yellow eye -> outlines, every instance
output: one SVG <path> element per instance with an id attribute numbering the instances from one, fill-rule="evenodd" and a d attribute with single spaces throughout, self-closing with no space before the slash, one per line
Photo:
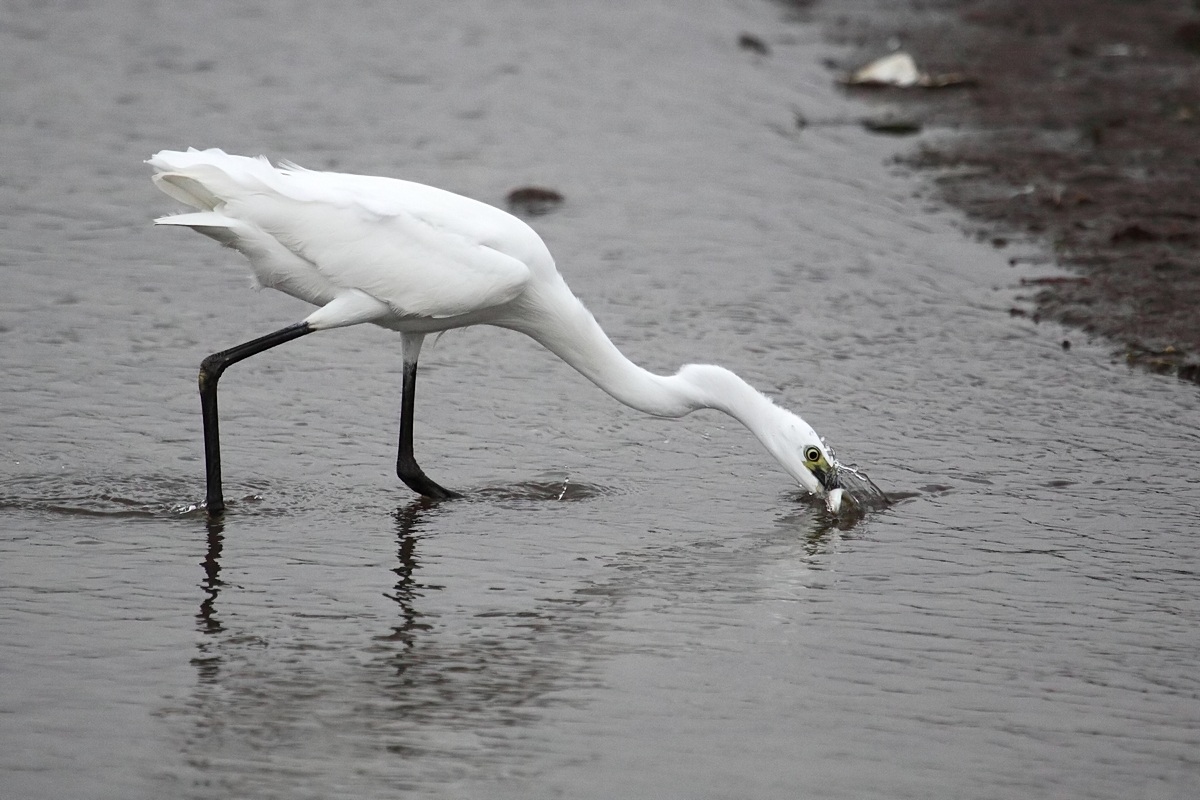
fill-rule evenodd
<path id="1" fill-rule="evenodd" d="M 813 462 L 819 462 L 822 457 L 822 453 L 815 447 L 811 446 L 806 448 L 804 452 L 805 460 Z"/>

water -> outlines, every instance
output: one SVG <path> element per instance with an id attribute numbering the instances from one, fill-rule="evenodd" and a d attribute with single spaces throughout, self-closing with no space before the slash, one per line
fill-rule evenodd
<path id="1" fill-rule="evenodd" d="M 1113 364 L 1106 345 L 1008 315 L 1023 269 L 963 232 L 962 221 L 921 199 L 919 179 L 888 166 L 900 143 L 848 124 L 795 129 L 792 116 L 852 120 L 864 112 L 834 90 L 820 33 L 771 2 L 658 2 L 613 4 L 447 3 L 10 4 L 0 29 L 4 170 L 0 186 L 0 409 L 0 687 L 0 791 L 9 798 L 435 797 L 1192 798 L 1200 788 L 1196 547 L 1198 407 L 1195 387 Z M 711 411 L 670 423 L 625 410 L 522 336 L 482 329 L 450 333 L 424 352 L 416 447 L 428 474 L 469 498 L 435 506 L 415 501 L 391 475 L 400 383 L 398 341 L 385 331 L 354 328 L 306 338 L 233 368 L 221 386 L 228 518 L 212 528 L 194 507 L 203 495 L 196 368 L 203 355 L 299 319 L 307 309 L 283 295 L 251 292 L 239 259 L 200 237 L 147 225 L 174 206 L 151 187 L 142 160 L 160 148 L 194 145 L 291 158 L 305 165 L 407 176 L 499 203 L 510 189 L 535 183 L 562 191 L 566 204 L 536 222 L 571 284 L 631 358 L 662 372 L 694 359 L 724 363 L 795 410 L 901 503 L 843 525 L 806 501 L 745 431 Z M 743 30 L 765 37 L 769 57 L 736 47 Z"/>

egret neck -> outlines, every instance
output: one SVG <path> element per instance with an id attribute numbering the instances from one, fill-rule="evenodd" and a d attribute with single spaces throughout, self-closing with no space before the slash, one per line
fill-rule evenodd
<path id="1" fill-rule="evenodd" d="M 700 409 L 718 409 L 742 423 L 804 488 L 820 494 L 822 487 L 798 456 L 800 438 L 820 439 L 802 418 L 780 407 L 733 372 L 723 367 L 706 364 L 685 364 L 675 375 L 658 375 L 633 363 L 615 346 L 586 307 L 560 280 L 557 290 L 526 297 L 517 321 L 502 323 L 533 338 L 617 400 L 651 415 L 678 418 Z"/>

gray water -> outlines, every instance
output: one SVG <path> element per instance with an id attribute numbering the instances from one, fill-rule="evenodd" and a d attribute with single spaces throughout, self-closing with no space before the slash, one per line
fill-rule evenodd
<path id="1" fill-rule="evenodd" d="M 537 2 L 175 3 L 9 3 L 0 14 L 0 275 L 0 795 L 6 798 L 1192 798 L 1200 794 L 1200 649 L 1196 530 L 1200 409 L 1195 386 L 1126 369 L 1103 343 L 1008 315 L 1022 276 L 1046 273 L 1030 247 L 995 250 L 924 198 L 921 177 L 897 172 L 890 159 L 918 141 L 874 137 L 854 124 L 795 127 L 794 117 L 852 120 L 864 110 L 837 92 L 822 59 L 839 55 L 785 5 L 758 0 L 554 4 Z M 143 160 L 158 149 L 192 145 L 426 181 L 498 204 L 517 185 L 553 186 L 567 203 L 535 222 L 572 286 L 630 357 L 662 373 L 693 360 L 724 363 L 801 415 L 901 502 L 852 524 L 832 524 L 739 426 L 712 411 L 663 422 L 623 408 L 528 339 L 492 329 L 451 332 L 424 351 L 416 446 L 426 471 L 468 499 L 436 505 L 419 503 L 392 475 L 401 373 L 397 337 L 365 326 L 308 337 L 232 368 L 221 385 L 228 517 L 207 526 L 195 374 L 203 355 L 301 319 L 309 309 L 277 293 L 252 291 L 239 257 L 183 230 L 152 230 L 148 220 L 175 207 L 151 187 Z M 769 57 L 737 48 L 743 30 L 766 38 Z"/>

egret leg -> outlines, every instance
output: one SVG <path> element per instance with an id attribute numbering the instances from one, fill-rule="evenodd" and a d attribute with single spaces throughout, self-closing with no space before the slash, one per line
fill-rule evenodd
<path id="1" fill-rule="evenodd" d="M 206 466 L 206 509 L 209 517 L 221 516 L 225 507 L 222 491 L 217 396 L 217 387 L 220 376 L 228 366 L 271 348 L 315 331 L 307 322 L 301 322 L 209 356 L 202 361 L 199 374 L 199 389 L 201 398 Z"/>
<path id="2" fill-rule="evenodd" d="M 397 475 L 409 488 L 423 496 L 438 500 L 462 497 L 459 493 L 446 489 L 427 477 L 416 461 L 413 450 L 413 423 L 415 404 L 415 390 L 418 356 L 424 336 L 420 334 L 403 334 L 403 380 Z"/>

